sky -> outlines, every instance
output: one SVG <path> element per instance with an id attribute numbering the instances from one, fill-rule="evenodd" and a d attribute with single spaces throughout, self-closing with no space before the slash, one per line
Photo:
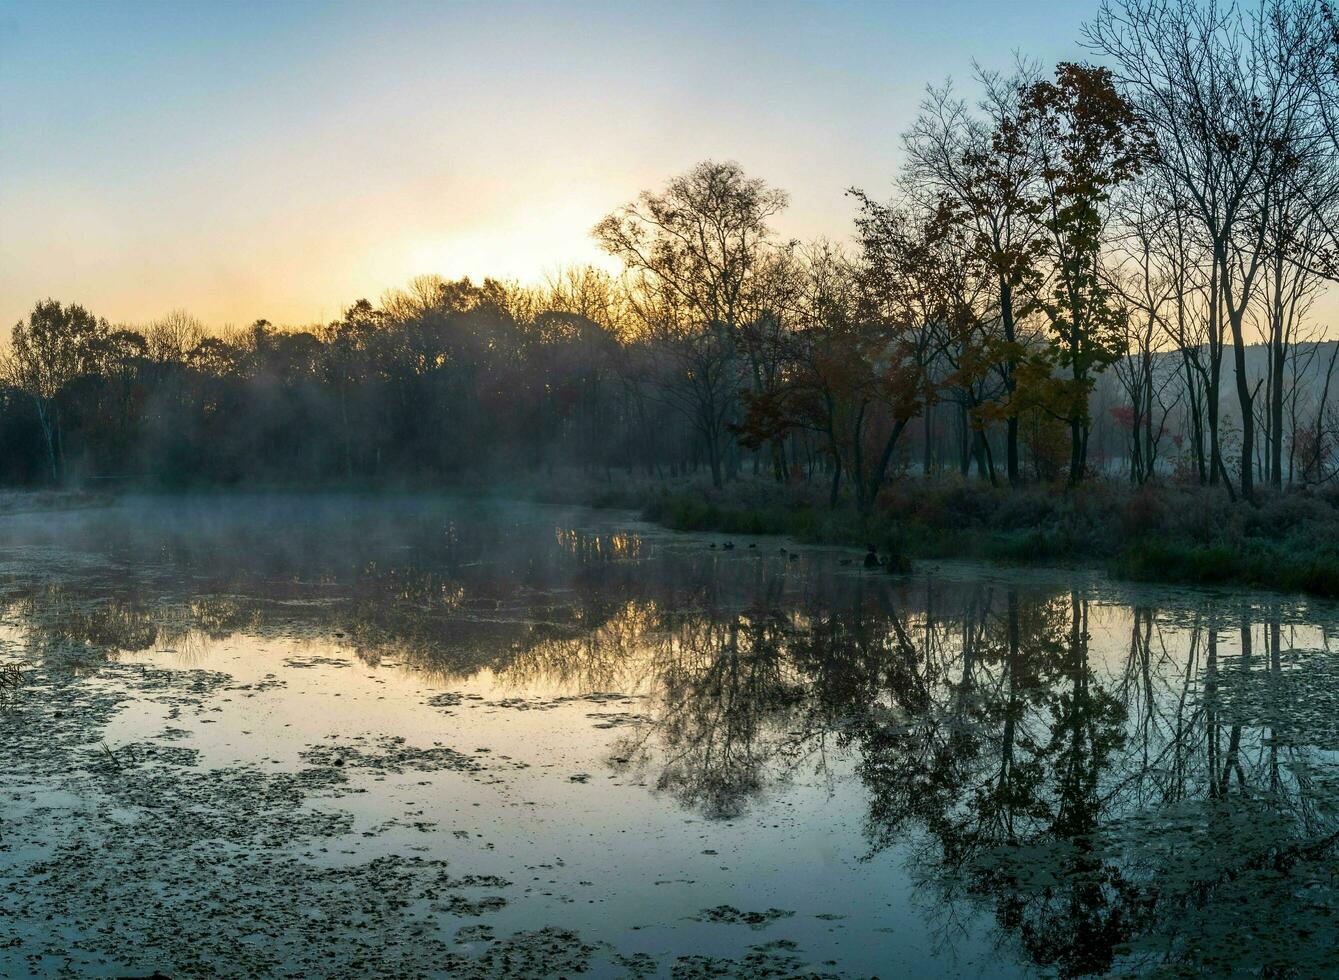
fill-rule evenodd
<path id="1" fill-rule="evenodd" d="M 851 185 L 886 196 L 900 162 L 900 139 L 929 83 L 969 83 L 973 64 L 1008 70 L 1017 52 L 1046 64 L 1085 56 L 1077 38 L 1098 0 L 887 0 L 883 2 L 436 2 L 257 2 L 0 0 L 0 325 L 11 325 L 45 297 L 80 303 L 114 322 L 143 323 L 182 307 L 211 325 L 327 322 L 360 296 L 372 299 L 422 273 L 537 281 L 560 265 L 591 262 L 612 268 L 590 238 L 591 227 L 610 211 L 703 159 L 731 160 L 791 194 L 791 207 L 775 224 L 785 237 L 842 239 L 852 231 Z"/>

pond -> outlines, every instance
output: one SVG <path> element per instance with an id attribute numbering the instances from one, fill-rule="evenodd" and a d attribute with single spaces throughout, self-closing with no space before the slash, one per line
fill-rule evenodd
<path id="1" fill-rule="evenodd" d="M 863 569 L 860 551 L 802 547 L 781 539 L 671 534 L 619 513 L 453 498 L 255 497 L 129 498 L 104 508 L 6 515 L 0 536 L 0 974 L 224 976 L 1074 976 L 1119 974 L 1317 976 L 1339 970 L 1339 739 L 1339 607 L 1280 595 L 1124 586 L 1091 571 L 924 563 L 907 576 Z"/>

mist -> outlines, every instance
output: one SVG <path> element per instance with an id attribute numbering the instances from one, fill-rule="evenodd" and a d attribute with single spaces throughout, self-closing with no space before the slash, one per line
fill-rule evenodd
<path id="1" fill-rule="evenodd" d="M 297 51 L 244 76 L 248 93 L 285 79 L 348 149 L 345 169 L 381 156 L 446 173 L 445 137 L 477 167 L 525 151 L 478 188 L 478 214 L 505 200 L 507 220 L 434 223 L 444 203 L 415 183 L 383 199 L 416 201 L 402 238 L 440 270 L 371 297 L 363 277 L 310 269 L 373 230 L 351 199 L 379 200 L 375 181 L 338 180 L 323 221 L 266 237 L 250 263 L 321 227 L 342 230 L 266 273 L 293 277 L 289 302 L 329 289 L 323 322 L 207 326 L 190 308 L 118 323 L 92 274 L 85 295 L 33 296 L 0 361 L 0 976 L 485 978 L 1339 976 L 1339 344 L 1328 315 L 1339 278 L 1339 14 L 1318 0 L 1262 0 L 1251 8 L 1187 0 L 1096 0 L 1067 60 L 983 59 L 966 85 L 932 81 L 892 130 L 872 110 L 871 65 L 847 65 L 885 39 L 843 37 L 842 24 L 949 23 L 940 9 L 708 8 L 608 12 L 635 45 L 579 5 L 554 8 L 542 58 L 517 57 L 534 23 L 486 34 L 497 63 L 448 95 L 496 133 L 488 147 L 447 126 L 397 141 L 396 59 L 433 49 L 406 77 L 470 74 L 417 8 L 379 4 L 369 45 L 320 66 L 340 84 L 312 85 Z M 833 238 L 789 235 L 814 215 L 792 192 L 812 143 L 840 158 L 839 128 L 856 144 L 897 141 L 896 167 L 871 179 L 856 159 L 818 171 L 845 208 Z M 259 238 L 280 212 L 251 227 L 239 213 L 198 253 L 164 237 L 161 297 L 229 281 L 231 235 Z M 590 191 L 665 115 L 681 123 L 696 103 L 710 116 L 639 193 Z M 602 115 L 596 94 L 611 74 L 556 38 L 576 36 L 642 76 L 616 93 L 637 125 Z M 228 174 L 255 201 L 325 186 L 315 167 Z M 551 232 L 589 207 L 584 244 L 541 283 L 505 278 L 566 238 Z M 542 213 L 517 177 L 552 160 L 563 213 Z M 264 10 L 304 38 L 345 11 L 280 5 Z M 179 30 L 207 14 L 247 40 L 257 28 L 221 6 L 170 12 Z M 765 139 L 795 147 L 792 166 L 733 159 Z M 101 85 L 96 66 L 53 59 L 45 74 Z M 178 183 L 134 238 L 177 222 Z M 88 187 L 121 179 L 115 157 L 88 155 Z M 339 152 L 291 132 L 272 156 Z M 680 101 L 638 96 L 665 78 L 693 79 Z M 825 53 L 823 81 L 803 92 L 803 51 Z M 500 95 L 540 84 L 545 98 L 503 112 Z M 548 113 L 564 80 L 591 103 Z M 197 87 L 228 86 L 180 53 Z M 464 3 L 448 13 L 476 30 L 486 13 Z M 409 89 L 417 111 L 441 96 L 427 84 Z M 44 121 L 24 142 L 48 153 Z M 666 23 L 694 29 L 661 45 Z"/>

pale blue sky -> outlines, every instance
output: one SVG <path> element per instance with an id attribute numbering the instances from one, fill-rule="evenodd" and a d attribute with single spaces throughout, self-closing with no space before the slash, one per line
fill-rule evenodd
<path id="1" fill-rule="evenodd" d="M 0 313 L 6 327 L 45 295 L 83 303 L 114 320 L 142 321 L 182 306 L 211 323 L 329 319 L 344 305 L 426 272 L 535 278 L 559 263 L 597 259 L 588 230 L 608 210 L 703 158 L 733 159 L 792 194 L 792 208 L 778 225 L 786 235 L 844 237 L 850 232 L 849 185 L 885 193 L 898 164 L 899 139 L 928 83 L 970 77 L 972 60 L 1004 69 L 1017 51 L 1045 63 L 1084 55 L 1076 39 L 1093 2 L 947 0 L 937 3 L 350 3 L 36 2 L 0 0 Z"/>

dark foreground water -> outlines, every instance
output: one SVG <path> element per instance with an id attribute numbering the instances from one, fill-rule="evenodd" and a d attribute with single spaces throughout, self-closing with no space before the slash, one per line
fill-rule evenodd
<path id="1" fill-rule="evenodd" d="M 1339 663 L 1336 606 L 1255 593 L 1125 588 L 1088 572 L 929 564 L 903 578 L 862 570 L 858 552 L 658 531 L 618 514 L 453 500 L 257 498 L 128 501 L 108 509 L 0 517 L 0 975 L 401 976 L 785 976 L 1246 975 L 1316 977 L 1339 972 Z"/>

